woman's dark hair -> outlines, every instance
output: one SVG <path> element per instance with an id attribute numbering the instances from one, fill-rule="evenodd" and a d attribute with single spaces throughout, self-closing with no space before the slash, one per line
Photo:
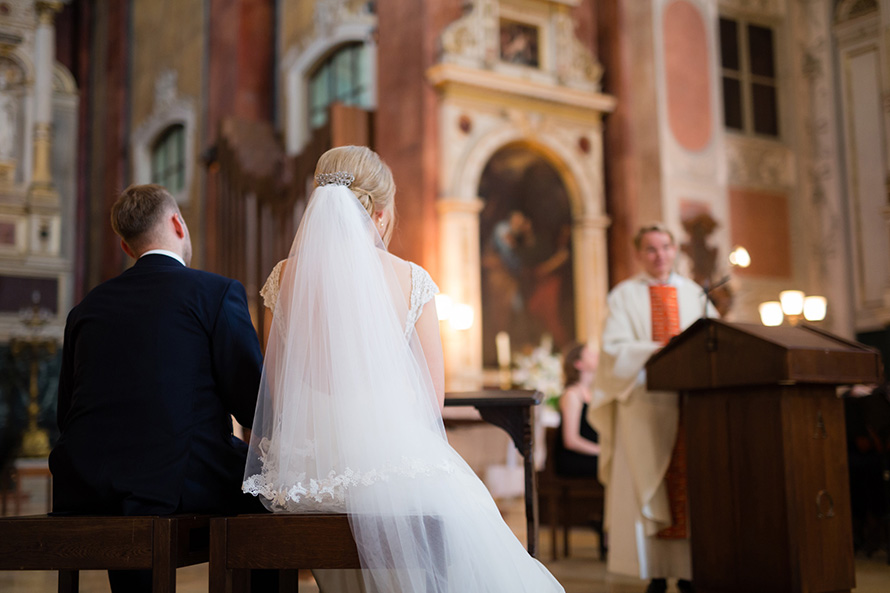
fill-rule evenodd
<path id="1" fill-rule="evenodd" d="M 580 371 L 576 368 L 575 363 L 579 361 L 582 357 L 585 344 L 578 343 L 574 343 L 567 348 L 563 361 L 564 388 L 576 384 L 580 379 Z"/>

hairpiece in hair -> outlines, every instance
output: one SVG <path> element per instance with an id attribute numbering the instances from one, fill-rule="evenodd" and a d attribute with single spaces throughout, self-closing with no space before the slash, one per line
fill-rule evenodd
<path id="1" fill-rule="evenodd" d="M 319 186 L 332 185 L 340 185 L 348 187 L 351 185 L 354 180 L 354 175 L 344 171 L 339 171 L 332 173 L 320 173 L 315 176 L 315 180 Z"/>

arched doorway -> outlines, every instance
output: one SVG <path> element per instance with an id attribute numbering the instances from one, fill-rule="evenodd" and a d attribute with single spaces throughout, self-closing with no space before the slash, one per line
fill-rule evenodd
<path id="1" fill-rule="evenodd" d="M 557 350 L 575 339 L 575 311 L 572 254 L 572 214 L 568 191 L 557 169 L 542 155 L 525 144 L 514 143 L 503 147 L 492 155 L 481 175 L 478 194 L 485 202 L 479 221 L 481 258 L 482 320 L 482 346 L 483 366 L 497 367 L 496 333 L 504 331 L 510 334 L 512 351 L 529 351 L 548 334 Z"/>

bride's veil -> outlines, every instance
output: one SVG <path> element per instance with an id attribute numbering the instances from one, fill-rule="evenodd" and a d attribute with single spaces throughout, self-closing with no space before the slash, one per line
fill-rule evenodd
<path id="1" fill-rule="evenodd" d="M 443 533 L 436 517 L 446 511 L 430 501 L 441 495 L 441 477 L 458 469 L 447 445 L 433 385 L 415 331 L 404 328 L 408 307 L 398 278 L 370 216 L 346 185 L 330 184 L 314 189 L 287 261 L 269 337 L 243 490 L 259 495 L 268 509 L 277 512 L 348 512 L 367 580 L 373 580 L 377 591 L 445 591 Z"/>

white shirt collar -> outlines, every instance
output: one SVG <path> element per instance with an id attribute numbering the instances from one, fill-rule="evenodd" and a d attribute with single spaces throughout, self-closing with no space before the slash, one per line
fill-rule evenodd
<path id="1" fill-rule="evenodd" d="M 675 285 L 676 281 L 676 272 L 672 271 L 669 276 L 666 282 L 662 282 L 659 280 L 651 276 L 645 272 L 640 272 L 641 278 L 649 285 Z"/>
<path id="2" fill-rule="evenodd" d="M 170 257 L 176 260 L 184 266 L 186 266 L 186 264 L 180 255 L 168 250 L 162 249 L 153 249 L 143 253 L 140 257 L 141 258 L 147 255 L 152 255 L 156 254 L 163 255 Z"/>

